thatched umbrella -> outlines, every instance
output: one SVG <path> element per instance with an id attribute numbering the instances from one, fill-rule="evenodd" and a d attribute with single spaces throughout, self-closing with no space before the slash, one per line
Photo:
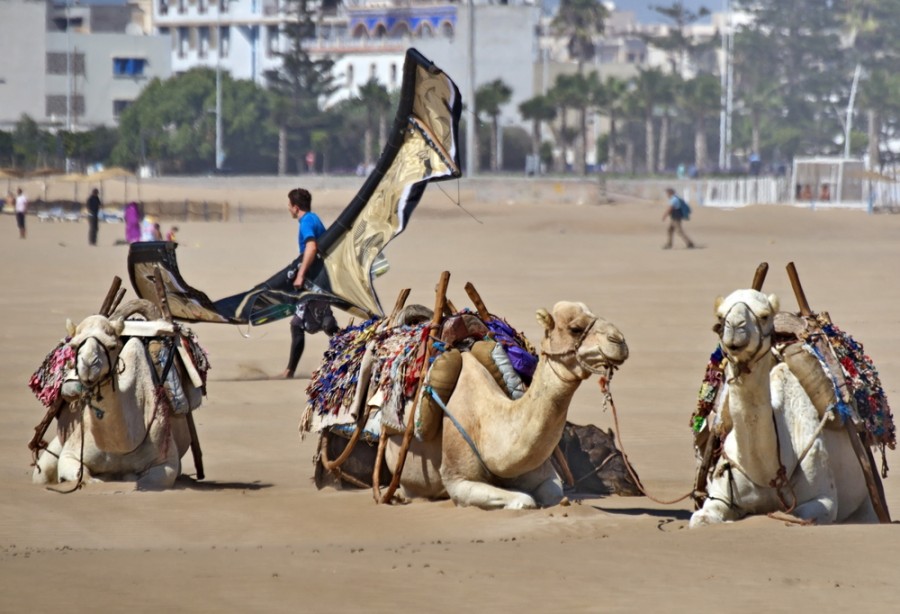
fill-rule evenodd
<path id="1" fill-rule="evenodd" d="M 88 179 L 92 181 L 100 181 L 102 186 L 102 181 L 109 179 L 124 179 L 124 198 L 123 203 L 127 204 L 128 200 L 128 179 L 135 177 L 135 174 L 130 170 L 120 167 L 110 167 L 94 173 L 88 176 Z"/>
<path id="2" fill-rule="evenodd" d="M 45 202 L 47 199 L 47 178 L 56 175 L 62 175 L 66 172 L 60 169 L 48 167 L 37 169 L 28 173 L 28 177 L 36 177 L 41 178 L 43 194 L 42 198 Z"/>
<path id="3" fill-rule="evenodd" d="M 11 183 L 12 179 L 17 179 L 22 177 L 23 173 L 13 168 L 0 168 L 0 179 L 7 179 L 7 192 L 11 192 Z"/>
<path id="4" fill-rule="evenodd" d="M 89 176 L 79 173 L 68 173 L 57 178 L 57 181 L 73 183 L 74 187 L 73 198 L 74 201 L 79 202 L 79 190 L 78 188 L 79 184 L 90 180 Z"/>

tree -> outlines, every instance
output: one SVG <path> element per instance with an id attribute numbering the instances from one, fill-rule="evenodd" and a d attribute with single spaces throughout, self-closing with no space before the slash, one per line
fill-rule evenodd
<path id="1" fill-rule="evenodd" d="M 506 105 L 512 98 L 512 89 L 499 78 L 477 88 L 475 94 L 476 115 L 486 114 L 492 122 L 491 138 L 490 170 L 496 172 L 499 168 L 498 146 L 500 135 L 500 129 L 499 118 L 502 106 Z"/>
<path id="2" fill-rule="evenodd" d="M 539 95 L 525 101 L 519 105 L 519 111 L 524 120 L 532 122 L 532 131 L 531 135 L 532 143 L 531 154 L 536 157 L 540 157 L 541 141 L 541 127 L 543 123 L 553 121 L 557 115 L 556 107 L 549 97 L 543 95 Z M 540 173 L 539 165 L 535 172 Z"/>
<path id="3" fill-rule="evenodd" d="M 564 36 L 568 39 L 568 54 L 578 62 L 578 73 L 582 72 L 584 62 L 594 59 L 595 53 L 594 38 L 603 33 L 605 20 L 609 17 L 609 13 L 605 5 L 597 0 L 561 0 L 558 12 L 551 22 L 551 30 L 555 35 Z"/>
<path id="4" fill-rule="evenodd" d="M 609 121 L 609 134 L 607 140 L 607 164 L 610 171 L 616 170 L 617 128 L 617 119 L 621 114 L 628 86 L 627 81 L 610 76 L 603 83 L 598 85 L 598 90 L 593 96 L 597 104 L 599 112 L 607 116 Z"/>
<path id="5" fill-rule="evenodd" d="M 655 172 L 655 137 L 654 114 L 658 102 L 667 96 L 668 83 L 664 74 L 658 69 L 640 69 L 637 76 L 632 82 L 634 102 L 640 110 L 644 120 L 645 138 L 645 157 L 647 172 L 651 174 Z"/>
<path id="6" fill-rule="evenodd" d="M 684 75 L 689 61 L 696 62 L 701 55 L 711 50 L 714 40 L 700 41 L 687 36 L 687 28 L 711 13 L 707 7 L 701 7 L 695 12 L 685 7 L 684 3 L 679 0 L 668 6 L 650 6 L 654 11 L 671 21 L 674 25 L 665 36 L 645 36 L 644 39 L 650 44 L 668 52 L 671 72 L 677 74 Z"/>
<path id="7" fill-rule="evenodd" d="M 287 50 L 276 52 L 282 63 L 279 69 L 267 71 L 265 75 L 271 90 L 276 99 L 273 105 L 275 120 L 278 124 L 279 136 L 279 149 L 278 172 L 282 174 L 286 173 L 288 152 L 291 148 L 296 152 L 298 169 L 303 167 L 302 158 L 312 145 L 312 131 L 322 125 L 325 120 L 321 106 L 326 98 L 336 91 L 332 70 L 334 63 L 329 57 L 313 58 L 304 47 L 304 43 L 315 38 L 316 26 L 312 0 L 286 0 L 285 14 L 289 17 L 281 24 L 281 32 L 288 41 Z M 294 142 L 290 143 L 290 131 L 294 131 Z"/>
<path id="8" fill-rule="evenodd" d="M 721 87 L 719 80 L 711 75 L 699 75 L 694 78 L 684 82 L 681 92 L 680 106 L 691 117 L 694 130 L 695 167 L 701 171 L 707 168 L 707 143 L 706 124 L 709 117 L 718 112 L 720 107 Z"/>
<path id="9" fill-rule="evenodd" d="M 390 109 L 391 99 L 387 88 L 379 83 L 373 76 L 369 81 L 359 87 L 359 94 L 358 99 L 366 112 L 365 136 L 364 141 L 364 166 L 368 169 L 372 163 L 374 153 L 382 147 L 383 141 L 379 143 L 377 148 L 373 147 L 374 140 L 373 135 L 377 129 L 380 137 L 383 133 L 383 129 L 386 115 Z"/>

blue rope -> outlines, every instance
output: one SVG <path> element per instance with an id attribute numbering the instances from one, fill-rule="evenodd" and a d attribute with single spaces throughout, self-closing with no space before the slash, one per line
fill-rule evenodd
<path id="1" fill-rule="evenodd" d="M 805 344 L 810 348 L 817 359 L 823 367 L 823 369 L 828 375 L 833 387 L 836 401 L 834 408 L 838 409 L 838 414 L 841 419 L 841 425 L 846 424 L 847 420 L 851 419 L 853 415 L 852 409 L 843 401 L 842 396 L 835 377 L 827 366 L 824 357 L 819 350 L 814 344 Z"/>
<path id="2" fill-rule="evenodd" d="M 443 401 L 430 385 L 426 385 L 425 390 L 434 400 L 452 422 L 468 445 L 469 445 L 485 472 L 490 476 L 495 477 L 493 473 L 488 469 L 474 442 L 462 426 L 447 408 Z"/>

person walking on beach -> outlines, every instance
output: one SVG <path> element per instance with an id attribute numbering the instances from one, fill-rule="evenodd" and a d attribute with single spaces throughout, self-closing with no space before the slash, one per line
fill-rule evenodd
<path id="1" fill-rule="evenodd" d="M 15 213 L 16 221 L 19 232 L 20 239 L 26 239 L 26 221 L 25 217 L 27 213 L 29 201 L 21 188 L 18 188 L 15 203 Z"/>
<path id="2" fill-rule="evenodd" d="M 87 201 L 89 229 L 89 245 L 96 246 L 98 231 L 99 219 L 99 215 L 101 207 L 101 201 L 99 195 L 99 190 L 95 187 Z"/>
<path id="3" fill-rule="evenodd" d="M 663 222 L 669 218 L 669 224 L 667 230 L 667 242 L 664 244 L 663 249 L 671 249 L 673 244 L 673 236 L 676 232 L 684 241 L 687 248 L 694 248 L 695 246 L 691 239 L 687 236 L 682 227 L 682 221 L 689 220 L 690 209 L 686 202 L 676 194 L 674 188 L 667 188 L 666 192 L 668 199 L 668 205 L 662 217 Z"/>
<path id="4" fill-rule="evenodd" d="M 301 290 L 318 252 L 318 240 L 325 231 L 325 227 L 318 215 L 311 211 L 311 194 L 306 189 L 299 188 L 289 191 L 288 195 L 290 216 L 298 221 L 299 263 L 292 283 L 295 289 Z M 323 330 L 329 335 L 333 335 L 339 328 L 329 305 L 321 301 L 309 301 L 298 306 L 290 324 L 291 334 L 291 345 L 288 366 L 282 374 L 282 378 L 290 379 L 294 376 L 305 346 L 305 331 L 313 333 Z"/>

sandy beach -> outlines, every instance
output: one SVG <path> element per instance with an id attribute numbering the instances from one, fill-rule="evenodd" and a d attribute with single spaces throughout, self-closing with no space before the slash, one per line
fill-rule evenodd
<path id="1" fill-rule="evenodd" d="M 101 224 L 97 247 L 88 247 L 86 223 L 41 223 L 30 217 L 27 240 L 19 240 L 12 214 L 0 215 L 0 339 L 0 485 L 0 612 L 95 611 L 276 612 L 521 611 L 527 612 L 838 611 L 894 612 L 900 570 L 894 559 L 900 538 L 895 525 L 796 527 L 764 517 L 690 531 L 691 500 L 665 506 L 643 497 L 585 498 L 569 506 L 531 511 L 487 511 L 456 507 L 448 501 L 376 506 L 369 491 L 317 490 L 312 481 L 315 438 L 300 439 L 297 429 L 308 382 L 328 343 L 324 334 L 308 336 L 297 380 L 275 380 L 288 359 L 288 321 L 251 328 L 206 324 L 192 326 L 211 358 L 207 399 L 195 414 L 207 478 L 196 482 L 190 453 L 183 458 L 185 475 L 174 490 L 160 493 L 134 492 L 124 483 L 92 484 L 65 496 L 32 484 L 28 442 L 45 411 L 27 387 L 28 378 L 65 333 L 65 322 L 96 313 L 114 276 L 122 276 L 130 296 L 122 225 Z M 477 190 L 460 181 L 460 207 L 454 182 L 430 187 L 406 230 L 385 250 L 392 269 L 375 284 L 386 310 L 402 288 L 412 288 L 409 301 L 433 305 L 435 284 L 444 269 L 451 274 L 448 296 L 458 307 L 469 306 L 463 286 L 472 281 L 489 308 L 536 342 L 541 332 L 534 313 L 561 300 L 582 301 L 622 329 L 632 354 L 611 382 L 626 453 L 651 494 L 666 501 L 690 492 L 695 465 L 689 421 L 709 354 L 715 347 L 713 300 L 748 285 L 759 262 L 771 265 L 764 291 L 779 295 L 783 310 L 798 310 L 784 266 L 794 261 L 813 310 L 829 312 L 834 322 L 861 342 L 879 370 L 888 399 L 900 408 L 900 216 L 762 206 L 730 211 L 696 207 L 686 229 L 699 248 L 664 250 L 663 193 L 655 202 L 620 197 L 606 205 L 480 200 Z M 290 261 L 296 252 L 295 227 L 287 212 L 285 195 L 297 180 L 198 179 L 191 184 L 147 181 L 141 186 L 143 198 L 223 198 L 247 204 L 254 214 L 224 223 L 179 222 L 179 265 L 186 280 L 215 299 L 248 289 Z M 569 410 L 570 421 L 613 427 L 595 378 L 582 383 Z M 328 225 L 354 192 L 314 188 L 314 208 Z M 900 476 L 885 479 L 888 508 L 900 515 Z M 898 452 L 888 451 L 887 464 L 900 467 Z"/>

